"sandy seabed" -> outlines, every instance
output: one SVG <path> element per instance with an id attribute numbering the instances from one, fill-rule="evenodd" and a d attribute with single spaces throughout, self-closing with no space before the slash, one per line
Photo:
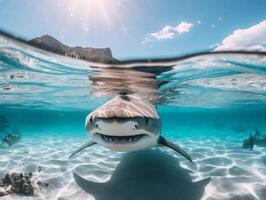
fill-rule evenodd
<path id="1" fill-rule="evenodd" d="M 171 150 L 164 148 L 158 148 L 130 153 L 116 153 L 97 145 L 85 150 L 77 156 L 69 160 L 67 158 L 70 154 L 85 142 L 84 138 L 74 138 L 62 136 L 41 136 L 32 138 L 26 137 L 19 143 L 9 148 L 0 148 L 0 177 L 9 172 L 33 172 L 33 179 L 49 183 L 48 188 L 36 188 L 34 196 L 28 197 L 13 194 L 0 198 L 4 200 L 29 200 L 33 199 L 54 200 L 82 200 L 86 199 L 107 200 L 134 200 L 143 199 L 193 200 L 262 200 L 266 200 L 266 149 L 255 147 L 255 151 L 241 150 L 241 142 L 235 139 L 213 138 L 206 139 L 202 138 L 194 139 L 189 138 L 177 141 L 193 158 L 194 163 L 190 163 L 176 154 Z M 74 180 L 74 172 L 78 174 Z"/>

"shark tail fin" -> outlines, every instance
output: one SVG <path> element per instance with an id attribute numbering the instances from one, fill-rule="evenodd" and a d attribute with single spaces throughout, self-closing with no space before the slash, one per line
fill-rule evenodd
<path id="1" fill-rule="evenodd" d="M 88 142 L 80 147 L 80 148 L 73 152 L 68 158 L 69 160 L 71 158 L 78 153 L 86 148 L 91 146 L 97 143 L 93 141 L 90 141 Z"/>
<path id="2" fill-rule="evenodd" d="M 211 180 L 210 176 L 209 178 L 206 178 L 195 183 L 202 186 L 204 186 L 204 188 L 208 185 Z"/>
<path id="3" fill-rule="evenodd" d="M 176 144 L 175 144 L 161 136 L 160 135 L 158 142 L 158 144 L 160 144 L 168 147 L 172 149 L 177 152 L 183 156 L 192 163 L 194 162 L 192 160 L 188 153 L 179 146 Z"/>
<path id="4" fill-rule="evenodd" d="M 80 187 L 86 192 L 94 195 L 94 194 L 98 193 L 102 193 L 104 190 L 104 183 L 97 183 L 92 181 L 86 180 L 86 179 L 82 177 L 78 174 L 74 172 L 73 175 L 76 182 L 79 186 Z"/>
<path id="5" fill-rule="evenodd" d="M 249 138 L 250 150 L 251 152 L 253 150 L 255 142 L 255 137 L 251 135 Z"/>

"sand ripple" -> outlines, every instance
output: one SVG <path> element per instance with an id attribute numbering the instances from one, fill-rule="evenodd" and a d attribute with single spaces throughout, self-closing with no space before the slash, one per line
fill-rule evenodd
<path id="1" fill-rule="evenodd" d="M 78 156 L 70 160 L 66 160 L 70 153 L 84 143 L 86 139 L 55 136 L 50 137 L 30 138 L 25 138 L 18 144 L 10 148 L 0 149 L 0 176 L 2 177 L 5 173 L 13 171 L 33 172 L 36 179 L 49 183 L 48 189 L 37 189 L 35 197 L 24 197 L 12 195 L 1 198 L 4 200 L 15 199 L 23 200 L 38 199 L 52 200 L 56 199 L 60 200 L 81 199 L 94 199 L 92 196 L 84 192 L 75 182 L 73 176 L 74 171 L 80 174 L 85 178 L 97 182 L 105 182 L 109 180 L 113 172 L 119 163 L 123 154 L 112 152 L 96 145 L 88 149 Z M 199 140 L 195 140 L 187 139 L 179 143 L 183 145 L 190 153 L 195 163 L 191 164 L 184 159 L 175 154 L 171 150 L 165 149 L 168 152 L 179 159 L 181 167 L 189 170 L 193 181 L 198 181 L 211 176 L 211 181 L 206 187 L 202 200 L 234 200 L 238 199 L 251 200 L 255 199 L 264 200 L 266 195 L 266 153 L 265 149 L 257 148 L 252 152 L 241 149 L 241 144 L 236 142 L 236 140 L 226 140 L 217 139 Z"/>

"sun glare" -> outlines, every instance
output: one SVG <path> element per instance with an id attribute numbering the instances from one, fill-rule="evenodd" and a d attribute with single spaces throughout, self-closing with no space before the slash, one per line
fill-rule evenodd
<path id="1" fill-rule="evenodd" d="M 120 5 L 120 1 L 100 0 L 69 0 L 68 5 L 69 17 L 78 18 L 82 23 L 83 28 L 85 31 L 89 31 L 89 30 L 94 24 L 107 26 L 111 26 L 114 21 L 116 20 L 118 11 Z"/>

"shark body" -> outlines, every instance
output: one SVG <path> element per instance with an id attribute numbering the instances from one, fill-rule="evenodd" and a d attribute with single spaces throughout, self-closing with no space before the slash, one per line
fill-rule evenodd
<path id="1" fill-rule="evenodd" d="M 80 188 L 94 197 L 94 199 L 99 200 L 113 199 L 118 200 L 160 200 L 164 199 L 171 200 L 196 200 L 201 199 L 205 188 L 211 180 L 211 178 L 204 179 L 196 182 L 193 182 L 188 170 L 181 167 L 179 161 L 174 157 L 165 152 L 164 152 L 159 149 L 146 149 L 143 150 L 131 152 L 124 155 L 112 174 L 109 180 L 105 182 L 95 182 L 91 180 L 83 178 L 80 173 L 74 172 L 74 177 L 75 181 Z"/>
<path id="2" fill-rule="evenodd" d="M 159 146 L 166 146 L 174 150 L 183 156 L 191 162 L 193 162 L 191 158 L 182 148 L 161 136 L 160 118 L 156 109 L 152 104 L 136 95 L 122 94 L 115 97 L 91 113 L 86 117 L 85 126 L 91 137 L 90 141 L 71 154 L 70 158 L 82 150 L 95 144 L 99 144 L 111 150 L 115 151 L 126 152 L 139 150 Z"/>

